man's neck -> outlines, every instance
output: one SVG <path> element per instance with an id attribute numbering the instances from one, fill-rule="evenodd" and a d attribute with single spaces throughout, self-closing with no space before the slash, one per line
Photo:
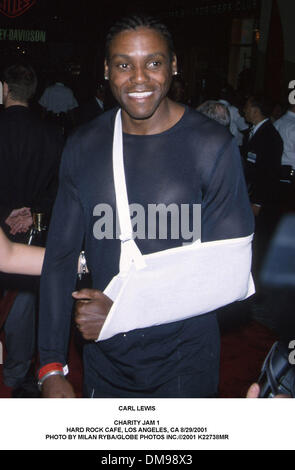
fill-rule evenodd
<path id="1" fill-rule="evenodd" d="M 4 106 L 6 108 L 8 108 L 12 106 L 19 106 L 28 107 L 28 103 L 16 100 L 13 100 L 9 98 L 8 97 L 6 101 L 5 99 Z"/>
<path id="2" fill-rule="evenodd" d="M 184 106 L 167 99 L 165 106 L 150 118 L 146 119 L 132 119 L 123 109 L 122 115 L 122 119 L 123 131 L 128 134 L 143 135 L 153 135 L 162 133 L 171 128 L 181 119 L 183 115 L 185 110 Z"/>
<path id="3" fill-rule="evenodd" d="M 256 121 L 253 121 L 253 125 L 256 126 L 262 122 L 267 119 L 266 117 L 261 115 L 262 116 L 256 117 L 258 118 L 254 120 Z"/>

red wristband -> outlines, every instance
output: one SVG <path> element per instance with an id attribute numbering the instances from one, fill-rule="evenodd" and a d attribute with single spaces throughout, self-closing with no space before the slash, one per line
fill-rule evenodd
<path id="1" fill-rule="evenodd" d="M 39 380 L 46 374 L 52 371 L 56 370 L 64 372 L 63 371 L 63 367 L 61 363 L 50 363 L 40 368 L 38 375 Z"/>

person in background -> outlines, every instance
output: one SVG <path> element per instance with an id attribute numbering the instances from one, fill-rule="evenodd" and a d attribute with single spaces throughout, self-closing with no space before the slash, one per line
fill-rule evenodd
<path id="1" fill-rule="evenodd" d="M 256 288 L 256 293 L 251 302 L 251 314 L 254 319 L 263 323 L 269 321 L 270 315 L 261 284 L 260 273 L 274 233 L 281 216 L 279 188 L 280 179 L 281 161 L 283 150 L 283 142 L 278 132 L 270 120 L 272 105 L 271 101 L 265 96 L 258 94 L 249 97 L 245 105 L 244 114 L 251 127 L 245 136 L 243 144 L 240 149 L 244 165 L 245 176 L 253 212 L 255 216 L 255 230 L 253 242 L 253 250 L 252 271 Z"/>
<path id="2" fill-rule="evenodd" d="M 282 206 L 282 210 L 286 212 L 295 210 L 295 105 L 290 105 L 288 111 L 281 117 L 274 122 L 274 126 L 279 133 L 283 141 L 283 151 L 281 163 L 280 184 L 280 199 Z"/>
<path id="3" fill-rule="evenodd" d="M 4 111 L 0 113 L 0 225 L 6 234 L 13 242 L 28 243 L 30 232 L 30 228 L 33 222 L 32 214 L 36 212 L 42 213 L 48 224 L 57 189 L 59 165 L 64 143 L 63 135 L 55 125 L 43 122 L 31 109 L 30 105 L 35 95 L 38 80 L 34 69 L 28 64 L 13 64 L 3 70 L 3 97 Z M 17 293 L 4 325 L 6 347 L 7 353 L 3 368 L 4 385 L 13 388 L 12 397 L 31 397 L 38 393 L 34 374 L 31 370 L 32 361 L 35 353 L 36 319 L 36 301 L 38 289 L 38 279 L 30 277 L 1 273 L 0 280 L 0 287 L 4 296 L 13 291 Z"/>
<path id="4" fill-rule="evenodd" d="M 95 118 L 102 114 L 105 110 L 105 93 L 106 95 L 105 85 L 101 83 L 96 83 L 95 90 L 93 94 L 90 99 L 81 104 L 79 108 L 79 124 L 83 124 L 90 121 Z"/>
<path id="5" fill-rule="evenodd" d="M 230 126 L 231 119 L 229 111 L 227 106 L 219 101 L 213 100 L 207 100 L 196 108 L 197 110 L 198 111 L 210 118 L 215 120 L 221 124 L 226 127 Z"/>
<path id="6" fill-rule="evenodd" d="M 40 275 L 44 258 L 45 248 L 36 246 L 31 246 L 19 243 L 14 243 L 9 240 L 1 228 L 0 229 L 0 271 L 8 273 L 35 275 Z"/>
<path id="7" fill-rule="evenodd" d="M 281 161 L 283 150 L 283 142 L 278 132 L 270 120 L 271 104 L 267 98 L 262 95 L 248 97 L 244 111 L 246 120 L 252 125 L 245 137 L 241 149 L 241 153 L 244 159 L 245 165 L 246 182 L 248 183 L 249 194 L 255 216 L 258 216 L 263 207 L 266 209 L 270 207 L 270 211 L 273 211 L 278 202 L 278 189 Z"/>
<path id="8" fill-rule="evenodd" d="M 235 102 L 235 91 L 231 86 L 227 85 L 227 86 L 223 87 L 221 91 L 220 96 L 219 102 L 220 102 L 227 106 L 230 114 L 230 130 L 233 136 L 236 138 L 238 146 L 242 146 L 244 136 L 244 132 L 249 128 L 249 124 L 245 120 Z"/>
<path id="9" fill-rule="evenodd" d="M 43 118 L 49 121 L 52 121 L 58 124 L 64 136 L 67 137 L 77 124 L 77 117 L 79 105 L 71 88 L 65 85 L 65 73 L 63 69 L 58 69 L 54 75 L 54 83 L 46 87 L 39 100 L 39 105 L 41 106 Z"/>

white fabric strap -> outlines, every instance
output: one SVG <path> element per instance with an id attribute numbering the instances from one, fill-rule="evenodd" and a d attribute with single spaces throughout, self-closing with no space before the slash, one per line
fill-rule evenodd
<path id="1" fill-rule="evenodd" d="M 115 121 L 113 143 L 113 169 L 115 190 L 117 209 L 120 227 L 121 252 L 120 263 L 120 272 L 127 272 L 131 263 L 134 262 L 137 269 L 140 269 L 145 266 L 145 261 L 139 249 L 133 239 L 133 232 L 130 213 L 124 169 L 123 148 L 123 139 L 121 113 L 121 109 L 119 109 L 116 115 Z"/>
<path id="2" fill-rule="evenodd" d="M 117 208 L 119 219 L 121 235 L 120 236 L 121 241 L 126 241 L 132 239 L 132 233 L 133 233 L 130 215 L 127 191 L 126 185 L 124 168 L 123 149 L 122 127 L 121 114 L 120 108 L 116 115 L 114 132 L 113 143 L 113 165 L 114 179 L 116 198 Z"/>

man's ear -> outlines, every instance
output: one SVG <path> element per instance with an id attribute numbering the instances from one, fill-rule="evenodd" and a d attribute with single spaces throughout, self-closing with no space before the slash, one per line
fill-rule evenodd
<path id="1" fill-rule="evenodd" d="M 177 70 L 177 58 L 175 54 L 174 54 L 172 58 L 171 66 L 172 70 L 172 75 L 177 75 L 178 71 Z"/>
<path id="2" fill-rule="evenodd" d="M 8 96 L 9 92 L 9 88 L 7 83 L 5 82 L 3 82 L 3 100 Z"/>
<path id="3" fill-rule="evenodd" d="M 109 69 L 106 59 L 104 62 L 104 79 L 107 80 L 109 79 Z"/>

